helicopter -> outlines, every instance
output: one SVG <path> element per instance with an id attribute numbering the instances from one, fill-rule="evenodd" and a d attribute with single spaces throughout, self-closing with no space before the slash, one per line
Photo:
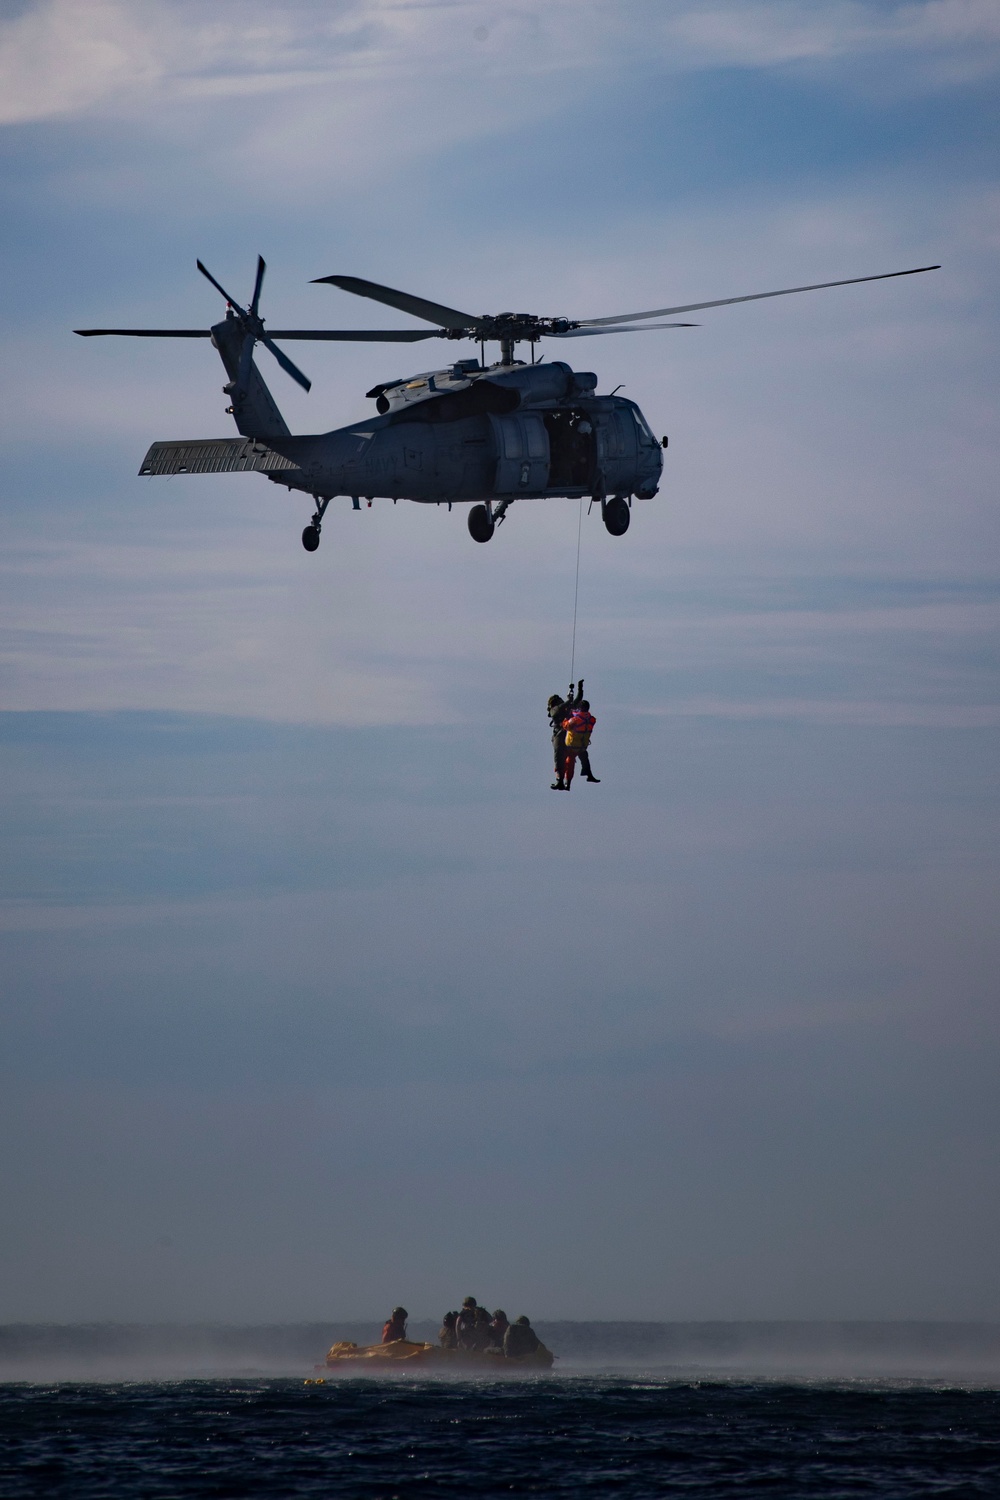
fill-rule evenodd
<path id="1" fill-rule="evenodd" d="M 421 318 L 431 329 L 267 330 L 259 309 L 266 264 L 260 256 L 250 303 L 242 307 L 198 260 L 196 266 L 226 301 L 225 318 L 207 329 L 77 329 L 77 335 L 212 339 L 229 377 L 223 388 L 240 437 L 153 442 L 140 468 L 140 476 L 249 471 L 312 497 L 316 509 L 301 538 L 307 552 L 317 551 L 327 507 L 336 496 L 350 497 L 354 510 L 378 497 L 432 504 L 471 503 L 467 526 L 475 542 L 487 543 L 515 500 L 565 496 L 597 502 L 607 532 L 619 537 L 629 529 L 632 498 L 651 499 L 658 491 L 667 437 L 658 440 L 637 404 L 615 392 L 599 396 L 597 374 L 573 370 L 567 362 L 536 359 L 538 341 L 698 326 L 690 323 L 651 321 L 715 307 L 938 270 L 937 265 L 606 317 L 579 319 L 516 313 L 477 316 L 357 277 L 332 274 L 315 280 Z M 366 395 L 375 402 L 375 416 L 323 434 L 292 436 L 253 358 L 259 343 L 306 392 L 312 384 L 275 341 L 411 342 L 435 338 L 478 342 L 480 357 L 456 359 L 448 367 L 376 384 Z M 487 365 L 485 351 L 488 343 L 500 344 L 500 360 Z M 530 345 L 530 363 L 514 357 L 518 344 Z"/>

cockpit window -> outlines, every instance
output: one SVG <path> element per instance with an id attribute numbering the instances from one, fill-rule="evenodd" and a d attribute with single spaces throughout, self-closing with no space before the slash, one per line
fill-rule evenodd
<path id="1" fill-rule="evenodd" d="M 656 446 L 656 441 L 648 425 L 637 407 L 632 406 L 631 410 L 640 434 L 640 441 L 650 445 Z"/>

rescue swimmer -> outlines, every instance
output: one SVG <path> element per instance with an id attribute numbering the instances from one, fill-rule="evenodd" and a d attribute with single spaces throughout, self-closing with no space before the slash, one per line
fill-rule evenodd
<path id="1" fill-rule="evenodd" d="M 593 775 L 589 755 L 590 738 L 597 720 L 590 712 L 590 705 L 583 697 L 583 678 L 577 684 L 571 683 L 565 700 L 556 693 L 549 698 L 547 708 L 553 743 L 555 781 L 550 785 L 553 790 L 570 790 L 577 758 L 586 781 L 598 784 L 600 779 Z"/>

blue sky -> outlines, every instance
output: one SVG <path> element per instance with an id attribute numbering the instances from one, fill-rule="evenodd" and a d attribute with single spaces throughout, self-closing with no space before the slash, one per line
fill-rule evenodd
<path id="1" fill-rule="evenodd" d="M 590 0 L 288 4 L 35 0 L 0 6 L 3 312 L 2 944 L 3 1319 L 373 1317 L 397 1301 L 432 1316 L 468 1292 L 542 1317 L 996 1317 L 997 647 L 997 7 L 973 0 L 897 4 Z M 591 316 L 943 262 L 933 275 L 705 312 L 697 329 L 574 344 L 574 362 L 634 398 L 669 442 L 662 488 L 620 540 L 584 518 L 577 660 L 595 700 L 597 787 L 551 796 L 543 701 L 568 678 L 577 514 L 569 500 L 518 506 L 488 548 L 470 543 L 460 511 L 334 502 L 316 557 L 298 546 L 309 504 L 248 475 L 138 480 L 149 441 L 227 434 L 222 368 L 202 345 L 74 340 L 78 325 L 206 326 L 221 308 L 193 261 L 248 292 L 258 251 L 269 261 L 263 308 L 272 324 L 394 326 L 400 316 L 309 280 L 335 271 L 367 276 L 466 307 Z M 366 414 L 370 385 L 423 367 L 422 348 L 315 346 L 302 356 L 312 393 L 262 368 L 294 431 L 320 431 Z"/>

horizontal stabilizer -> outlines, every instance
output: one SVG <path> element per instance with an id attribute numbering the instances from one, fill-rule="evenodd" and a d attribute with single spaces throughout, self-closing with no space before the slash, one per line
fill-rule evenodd
<path id="1" fill-rule="evenodd" d="M 272 449 L 261 439 L 241 437 L 218 439 L 158 442 L 151 446 L 139 471 L 140 476 L 254 471 L 267 473 L 285 470 L 298 470 L 299 463 Z"/>

